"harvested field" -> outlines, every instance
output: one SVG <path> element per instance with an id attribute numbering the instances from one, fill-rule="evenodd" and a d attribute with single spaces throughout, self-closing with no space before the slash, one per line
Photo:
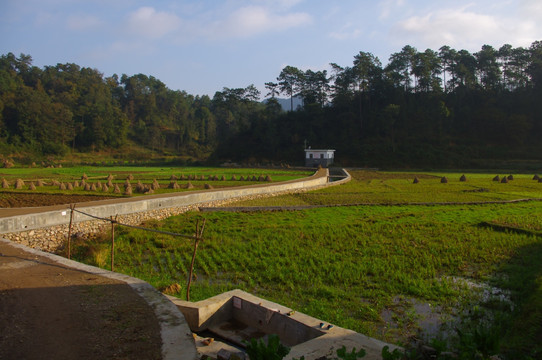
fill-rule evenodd
<path id="1" fill-rule="evenodd" d="M 61 194 L 44 194 L 38 193 L 34 194 L 24 193 L 18 193 L 2 192 L 0 195 L 0 208 L 34 207 L 56 205 L 87 202 L 91 201 L 109 199 L 114 197 L 108 196 L 73 195 Z"/>

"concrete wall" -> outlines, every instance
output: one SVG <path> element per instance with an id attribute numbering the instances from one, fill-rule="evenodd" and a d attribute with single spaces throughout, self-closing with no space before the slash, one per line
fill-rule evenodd
<path id="1" fill-rule="evenodd" d="M 264 194 L 269 194 L 322 187 L 328 183 L 328 174 L 327 169 L 321 169 L 311 177 L 291 181 L 253 186 L 191 192 L 165 196 L 161 195 L 150 195 L 142 197 L 99 202 L 99 206 L 88 203 L 79 204 L 76 209 L 86 213 L 104 218 L 112 216 L 128 214 L 176 207 L 180 207 L 217 201 Z M 70 216 L 70 208 L 66 205 L 65 209 L 13 216 L 0 218 L 0 233 L 11 233 L 65 224 L 69 224 Z M 89 221 L 89 217 L 75 212 L 73 222 Z"/>
<path id="2" fill-rule="evenodd" d="M 256 329 L 266 334 L 277 334 L 285 345 L 294 346 L 324 335 L 324 331 L 315 326 L 320 321 L 298 312 L 287 315 L 291 310 L 279 304 L 271 302 L 240 290 L 232 290 L 198 302 L 188 302 L 174 297 L 168 296 L 184 315 L 191 330 L 195 332 L 205 330 L 233 319 L 252 328 Z M 311 324 L 307 324 L 307 319 L 313 320 Z"/>
<path id="3" fill-rule="evenodd" d="M 287 346 L 294 346 L 305 342 L 320 336 L 324 334 L 324 332 L 309 326 L 283 313 L 276 311 L 264 306 L 249 301 L 240 297 L 234 296 L 233 317 L 235 320 L 268 334 L 277 334 L 283 343 Z M 239 305 L 235 306 L 236 300 Z"/>
<path id="4" fill-rule="evenodd" d="M 335 355 L 336 350 L 344 345 L 349 353 L 354 347 L 358 350 L 365 349 L 367 354 L 363 359 L 372 360 L 382 359 L 381 353 L 384 346 L 389 346 L 391 352 L 398 347 L 338 326 L 327 327 L 329 323 L 299 312 L 292 312 L 292 309 L 239 290 L 234 290 L 197 302 L 189 302 L 173 297 L 167 296 L 179 309 L 184 315 L 192 331 L 200 331 L 229 319 L 233 319 L 257 329 L 263 329 L 265 333 L 276 333 L 284 343 L 291 346 L 291 352 L 287 355 L 286 360 L 303 357 L 307 360 L 315 360 Z M 219 313 L 214 316 L 213 311 Z M 237 299 L 237 305 L 233 303 Z M 324 323 L 324 327 L 319 326 Z"/>

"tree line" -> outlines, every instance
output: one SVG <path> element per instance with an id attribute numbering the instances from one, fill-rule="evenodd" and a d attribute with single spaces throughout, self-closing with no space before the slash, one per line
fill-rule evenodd
<path id="1" fill-rule="evenodd" d="M 476 54 L 443 46 L 438 52 L 430 49 L 421 52 L 409 45 L 390 55 L 386 66 L 370 52 L 358 52 L 349 66 L 330 64 L 330 74 L 325 70 L 303 70 L 287 65 L 274 80 L 266 83 L 266 100 L 261 103 L 259 90 L 253 84 L 243 88 L 224 88 L 212 96 L 194 96 L 182 91 L 168 89 L 160 80 L 143 74 L 104 77 L 98 70 L 71 64 L 40 67 L 33 66 L 31 56 L 8 54 L 0 57 L 0 152 L 5 154 L 21 151 L 42 155 L 64 155 L 70 153 L 124 148 L 134 144 L 157 154 L 180 155 L 200 160 L 303 163 L 303 146 L 308 143 L 314 148 L 334 148 L 340 164 L 356 166 L 484 166 L 485 160 L 542 160 L 542 42 L 536 41 L 528 48 L 505 45 L 497 49 L 485 44 Z M 281 95 L 290 99 L 289 111 L 283 111 L 277 99 Z M 294 109 L 294 98 L 302 99 L 302 105 Z"/>

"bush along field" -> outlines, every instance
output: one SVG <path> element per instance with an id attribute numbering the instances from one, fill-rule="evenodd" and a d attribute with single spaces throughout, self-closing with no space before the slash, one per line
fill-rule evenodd
<path id="1" fill-rule="evenodd" d="M 431 345 L 438 352 L 453 351 L 459 359 L 486 358 L 499 353 L 502 359 L 541 358 L 542 351 L 542 201 L 476 204 L 470 202 L 542 198 L 542 185 L 524 175 L 508 183 L 494 182 L 488 174 L 467 174 L 468 181 L 458 181 L 461 175 L 445 174 L 449 183 L 441 183 L 442 174 L 419 174 L 419 183 L 413 184 L 413 174 L 368 173 L 358 172 L 349 184 L 319 191 L 255 201 L 252 205 L 261 206 L 283 204 L 307 203 L 333 205 L 354 198 L 350 203 L 368 203 L 364 205 L 318 207 L 301 211 L 276 211 L 187 213 L 158 222 L 148 222 L 146 226 L 174 232 L 193 233 L 196 221 L 205 216 L 207 226 L 197 253 L 190 300 L 197 301 L 232 289 L 239 288 L 343 327 L 393 343 L 414 346 L 421 342 Z M 115 270 L 144 279 L 161 290 L 178 282 L 184 288 L 175 294 L 183 298 L 193 247 L 193 241 L 120 227 L 116 232 Z M 76 257 L 82 261 L 105 267 L 109 261 L 108 235 L 104 234 L 102 239 L 79 243 Z M 423 206 L 408 203 L 431 203 Z M 451 201 L 455 204 L 434 204 Z M 480 187 L 488 190 L 473 192 Z"/>

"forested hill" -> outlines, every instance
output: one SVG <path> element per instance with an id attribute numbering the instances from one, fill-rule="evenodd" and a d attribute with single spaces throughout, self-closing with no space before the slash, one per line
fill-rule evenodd
<path id="1" fill-rule="evenodd" d="M 154 156 L 178 156 L 198 160 L 302 163 L 305 141 L 314 148 L 334 148 L 339 164 L 351 166 L 394 166 L 483 167 L 511 160 L 542 162 L 542 41 L 536 41 L 528 48 L 514 48 L 507 44 L 497 49 L 486 45 L 474 54 L 444 46 L 437 51 L 429 49 L 421 52 L 409 45 L 390 56 L 386 65 L 371 53 L 359 51 L 349 66 L 330 64 L 332 72 L 303 70 L 287 65 L 274 81 L 266 83 L 268 101 L 260 102 L 260 92 L 252 85 L 237 89 L 224 88 L 211 98 L 168 89 L 159 79 L 141 74 L 105 77 L 98 70 L 71 64 L 59 64 L 42 68 L 33 66 L 31 56 L 22 54 L 18 57 L 10 53 L 0 57 L 0 153 L 4 158 L 30 153 L 33 157 L 62 156 L 72 153 L 108 150 L 130 157 L 126 150 L 136 146 Z M 276 98 L 281 94 L 289 99 L 297 97 L 302 98 L 302 105 L 283 111 Z"/>

